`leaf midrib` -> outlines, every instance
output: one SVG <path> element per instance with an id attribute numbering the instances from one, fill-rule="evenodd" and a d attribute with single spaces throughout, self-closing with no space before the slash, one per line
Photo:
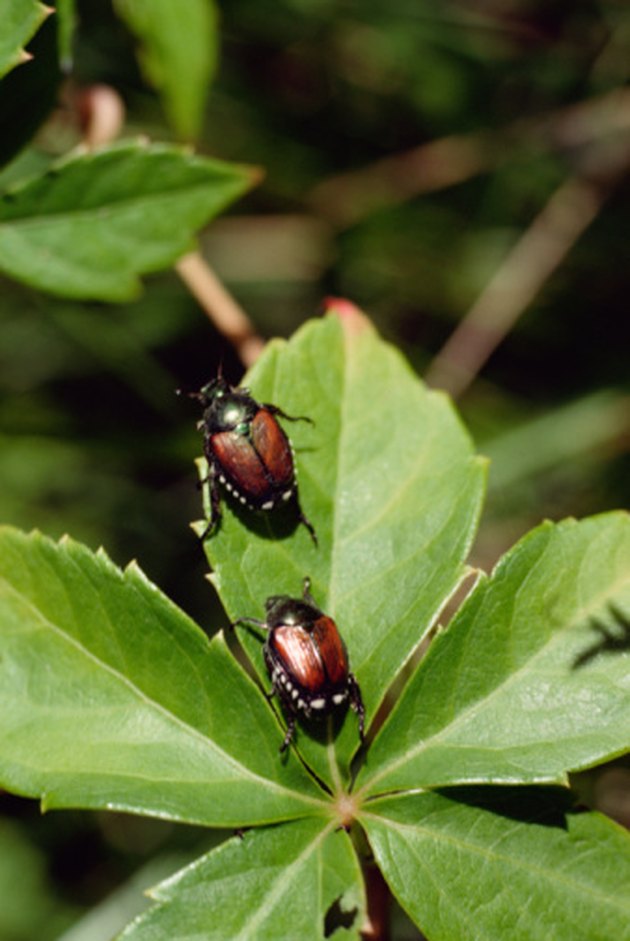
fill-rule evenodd
<path id="1" fill-rule="evenodd" d="M 0 232 L 4 229 L 16 229 L 41 228 L 46 225 L 52 226 L 85 220 L 94 223 L 94 216 L 98 216 L 97 221 L 108 221 L 116 213 L 132 210 L 144 209 L 149 204 L 169 203 L 180 199 L 183 193 L 192 198 L 199 191 L 207 191 L 210 181 L 205 181 L 170 189 L 137 196 L 127 195 L 123 198 L 106 202 L 87 208 L 73 208 L 61 210 L 55 210 L 37 215 L 19 216 L 6 220 L 0 219 Z"/>

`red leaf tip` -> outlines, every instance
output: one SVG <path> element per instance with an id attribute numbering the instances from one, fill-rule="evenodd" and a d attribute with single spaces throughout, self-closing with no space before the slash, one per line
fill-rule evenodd
<path id="1" fill-rule="evenodd" d="M 367 327 L 369 323 L 368 319 L 354 303 L 344 298 L 334 297 L 327 297 L 324 301 L 325 314 L 330 315 L 337 316 L 341 321 L 343 327 L 348 334 L 356 334 L 361 332 Z"/>

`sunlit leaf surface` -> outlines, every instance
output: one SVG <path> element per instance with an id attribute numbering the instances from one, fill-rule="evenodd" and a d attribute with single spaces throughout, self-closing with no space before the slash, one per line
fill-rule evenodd
<path id="1" fill-rule="evenodd" d="M 311 820 L 247 832 L 241 837 L 235 837 L 152 891 L 156 906 L 143 915 L 122 934 L 121 941 L 169 941 L 181 937 L 223 941 L 228 938 L 256 941 L 277 941 L 280 937 L 317 941 L 324 937 L 327 913 L 333 905 L 342 915 L 341 925 L 334 934 L 335 938 L 358 939 L 363 919 L 364 901 L 360 867 L 349 838 L 344 831 L 336 831 L 322 821 Z"/>
<path id="2" fill-rule="evenodd" d="M 573 941 L 608 941 L 627 937 L 630 920 L 630 841 L 626 832 L 599 814 L 571 810 L 566 797 L 559 792 L 525 788 L 468 788 L 375 801 L 364 821 L 374 854 L 384 876 L 400 902 L 431 941 L 490 941 L 508 937 L 513 941 L 569 938 Z"/>
<path id="3" fill-rule="evenodd" d="M 300 595 L 304 576 L 311 576 L 313 594 L 322 609 L 334 617 L 348 647 L 351 667 L 359 680 L 370 720 L 396 674 L 412 653 L 463 575 L 464 563 L 476 525 L 483 490 L 484 470 L 446 397 L 427 390 L 398 352 L 382 341 L 366 319 L 357 313 L 344 312 L 304 326 L 288 344 L 273 342 L 246 380 L 258 400 L 275 403 L 294 416 L 309 416 L 314 424 L 283 422 L 296 448 L 301 504 L 316 528 L 320 546 L 315 548 L 305 527 L 297 525 L 292 507 L 278 514 L 254 514 L 224 500 L 224 516 L 219 533 L 206 541 L 206 548 L 215 572 L 213 579 L 230 616 L 262 617 L 265 598 L 274 594 Z M 322 777 L 337 786 L 341 775 L 336 761 L 345 762 L 358 745 L 356 716 L 350 715 L 344 725 L 336 757 L 324 727 L 319 736 L 299 734 L 299 744 Z M 239 633 L 261 673 L 265 674 L 259 642 L 244 630 Z"/>
<path id="4" fill-rule="evenodd" d="M 626 751 L 630 745 L 630 518 L 624 513 L 611 513 L 579 522 L 545 523 L 523 539 L 501 560 L 491 578 L 480 582 L 446 631 L 438 636 L 376 741 L 362 779 L 370 793 L 396 788 L 471 782 L 523 782 L 561 780 L 566 771 L 583 768 Z"/>
<path id="5" fill-rule="evenodd" d="M 236 663 L 219 635 L 212 642 L 133 565 L 122 572 L 101 553 L 95 555 L 69 539 L 56 544 L 38 535 L 27 536 L 5 527 L 0 532 L 0 780 L 3 787 L 22 794 L 41 797 L 46 807 L 73 806 L 119 809 L 211 825 L 236 825 L 282 819 L 318 812 L 318 790 L 292 756 L 281 762 L 277 750 L 277 726 L 262 696 Z"/>

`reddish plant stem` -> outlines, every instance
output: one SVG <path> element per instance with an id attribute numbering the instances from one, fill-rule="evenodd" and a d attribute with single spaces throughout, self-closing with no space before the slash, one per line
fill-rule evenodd
<path id="1" fill-rule="evenodd" d="M 614 187 L 626 174 L 630 163 L 630 145 L 627 141 L 612 150 L 602 144 L 590 152 L 588 170 L 567 180 L 554 192 L 546 205 L 512 249 L 475 303 L 432 362 L 425 377 L 430 385 L 444 389 L 455 397 L 461 395 L 476 377 L 494 351 L 566 257 L 578 239 L 599 213 L 606 199 Z"/>

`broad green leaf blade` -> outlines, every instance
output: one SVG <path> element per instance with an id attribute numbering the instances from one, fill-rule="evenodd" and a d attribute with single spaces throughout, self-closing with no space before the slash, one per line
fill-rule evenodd
<path id="1" fill-rule="evenodd" d="M 277 941 L 281 938 L 320 941 L 325 935 L 324 925 L 328 909 L 337 901 L 350 928 L 339 927 L 334 934 L 334 938 L 359 939 L 365 905 L 360 867 L 348 835 L 318 820 L 304 820 L 267 829 L 254 830 L 228 841 L 150 893 L 158 904 L 131 924 L 120 936 L 120 941 L 171 941 L 175 938 L 202 938 L 206 941 L 232 939 L 243 941 Z"/>
<path id="2" fill-rule="evenodd" d="M 277 753 L 277 726 L 263 698 L 233 659 L 219 634 L 210 644 L 204 634 L 151 584 L 134 564 L 121 573 L 102 552 L 96 555 L 68 539 L 56 544 L 38 534 L 30 536 L 2 527 L 0 543 L 0 785 L 16 793 L 41 797 L 46 807 L 74 806 L 117 809 L 218 826 L 243 825 L 284 819 L 320 812 L 319 792 L 293 756 L 283 763 Z"/>
<path id="3" fill-rule="evenodd" d="M 28 61 L 31 57 L 23 48 L 28 42 L 52 10 L 36 0 L 3 0 L 0 22 L 0 78 L 6 74 L 17 65 Z"/>
<path id="4" fill-rule="evenodd" d="M 316 549 L 303 525 L 295 528 L 295 514 L 288 510 L 284 516 L 245 513 L 224 500 L 224 517 L 219 533 L 206 541 L 206 550 L 215 571 L 214 580 L 230 617 L 262 617 L 265 598 L 273 594 L 300 595 L 304 576 L 312 576 L 312 594 L 323 610 L 334 617 L 347 644 L 351 666 L 360 684 L 370 721 L 390 684 L 415 648 L 462 577 L 463 565 L 476 525 L 483 490 L 484 466 L 474 457 L 469 440 L 446 397 L 427 390 L 397 351 L 382 341 L 364 316 L 352 311 L 308 323 L 287 343 L 272 342 L 246 381 L 259 400 L 277 404 L 291 415 L 310 416 L 315 424 L 284 422 L 296 448 L 301 504 L 316 528 L 320 544 Z M 337 787 L 341 778 L 332 749 L 301 730 L 298 745 L 323 778 Z M 349 715 L 338 742 L 338 761 L 345 763 L 358 744 L 356 716 Z M 244 629 L 239 634 L 263 675 L 260 644 Z"/>
<path id="5" fill-rule="evenodd" d="M 625 513 L 611 513 L 579 522 L 545 523 L 524 538 L 500 561 L 490 579 L 480 581 L 446 631 L 437 637 L 377 739 L 360 782 L 370 794 L 398 788 L 459 783 L 560 781 L 567 771 L 584 768 L 626 751 L 630 745 L 630 519 Z"/>
<path id="6" fill-rule="evenodd" d="M 431 941 L 493 941 L 504 938 L 514 941 L 565 941 L 610 941 L 630 938 L 630 838 L 621 828 L 596 813 L 572 812 L 560 796 L 544 789 L 482 788 L 420 794 L 373 802 L 363 821 L 377 861 L 395 896 Z"/>
<path id="7" fill-rule="evenodd" d="M 200 132 L 207 93 L 216 68 L 218 55 L 218 14 L 213 0 L 178 0 L 177 4 L 169 0 L 115 0 L 115 7 L 121 17 L 139 39 L 138 59 L 146 79 L 161 95 L 168 119 L 180 138 L 187 140 L 196 138 Z"/>
<path id="8" fill-rule="evenodd" d="M 193 155 L 174 146 L 128 142 L 66 160 L 40 177 L 10 191 L 0 199 L 0 271 L 37 288 L 68 297 L 121 301 L 134 297 L 140 290 L 139 275 L 168 266 L 193 245 L 193 233 L 252 185 L 252 170 Z"/>

